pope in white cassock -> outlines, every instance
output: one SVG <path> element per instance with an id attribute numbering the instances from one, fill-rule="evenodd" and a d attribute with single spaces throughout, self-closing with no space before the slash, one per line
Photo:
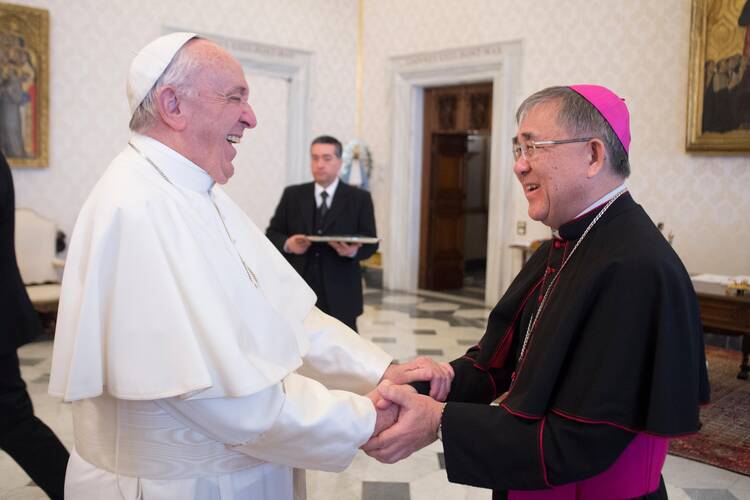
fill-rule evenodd
<path id="1" fill-rule="evenodd" d="M 132 138 L 94 187 L 77 220 L 68 254 L 59 310 L 49 391 L 73 404 L 75 443 L 67 470 L 65 493 L 70 500 L 147 499 L 304 499 L 304 474 L 299 469 L 343 470 L 362 444 L 395 421 L 397 407 L 376 411 L 378 381 L 405 382 L 430 379 L 434 398 L 445 399 L 453 374 L 449 366 L 422 358 L 397 366 L 386 353 L 314 307 L 316 297 L 271 243 L 219 187 L 233 174 L 234 145 L 257 122 L 248 101 L 248 87 L 240 64 L 222 48 L 191 33 L 172 33 L 150 43 L 133 59 L 128 78 Z"/>

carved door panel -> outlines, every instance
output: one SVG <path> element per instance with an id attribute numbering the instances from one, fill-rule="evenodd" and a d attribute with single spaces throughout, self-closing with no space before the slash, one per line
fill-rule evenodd
<path id="1" fill-rule="evenodd" d="M 431 97 L 430 102 L 426 102 L 426 105 L 431 107 L 431 119 L 429 125 L 429 132 L 456 132 L 464 128 L 466 122 L 464 98 L 465 99 L 462 85 L 457 87 L 449 87 L 441 89 L 433 89 L 429 91 Z"/>
<path id="2" fill-rule="evenodd" d="M 464 85 L 434 89 L 427 89 L 425 99 L 425 106 L 431 119 L 425 122 L 428 132 L 477 132 L 490 130 L 491 126 L 492 92 L 492 85 L 488 83 Z"/>
<path id="3" fill-rule="evenodd" d="M 478 132 L 485 132 L 491 130 L 492 106 L 492 88 L 491 84 L 482 84 L 466 87 L 467 115 L 467 126 L 468 130 Z"/>

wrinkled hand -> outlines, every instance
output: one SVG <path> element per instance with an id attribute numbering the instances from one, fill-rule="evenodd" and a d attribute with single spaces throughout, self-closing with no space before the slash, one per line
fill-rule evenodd
<path id="1" fill-rule="evenodd" d="M 362 245 L 361 243 L 349 243 L 334 241 L 332 241 L 328 244 L 335 249 L 339 256 L 344 257 L 354 257 Z"/>
<path id="2" fill-rule="evenodd" d="M 384 430 L 391 427 L 397 420 L 399 410 L 399 406 L 384 399 L 378 389 L 378 387 L 366 395 L 374 404 L 376 411 L 376 422 L 372 437 L 379 435 Z M 383 384 L 387 384 L 390 382 L 383 382 Z"/>
<path id="3" fill-rule="evenodd" d="M 285 245 L 286 249 L 290 252 L 296 254 L 303 254 L 307 251 L 311 244 L 311 242 L 302 234 L 296 234 L 291 236 L 286 240 Z"/>
<path id="4" fill-rule="evenodd" d="M 362 448 L 368 455 L 384 463 L 395 463 L 436 440 L 444 403 L 440 403 L 429 397 L 417 394 L 411 387 L 394 385 L 384 382 L 377 388 L 384 398 L 394 403 L 391 407 L 401 406 L 396 423 L 370 439 Z"/>
<path id="5" fill-rule="evenodd" d="M 430 381 L 430 397 L 439 401 L 445 401 L 450 391 L 451 384 L 455 374 L 452 366 L 448 363 L 439 363 L 427 357 L 418 357 L 413 360 L 402 364 L 392 364 L 386 370 L 383 376 L 382 380 L 387 380 L 397 384 L 405 384 L 417 381 Z"/>

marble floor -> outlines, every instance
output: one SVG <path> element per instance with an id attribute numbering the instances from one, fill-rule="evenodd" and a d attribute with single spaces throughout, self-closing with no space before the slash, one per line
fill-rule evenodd
<path id="1" fill-rule="evenodd" d="M 450 360 L 460 355 L 482 335 L 488 311 L 475 299 L 424 292 L 410 294 L 367 290 L 365 296 L 365 314 L 358 319 L 361 335 L 376 343 L 399 360 L 406 360 L 418 355 L 428 355 L 440 360 Z M 449 483 L 446 478 L 441 444 L 436 442 L 396 465 L 383 465 L 360 452 L 347 470 L 339 474 L 312 471 L 308 473 L 307 487 L 309 500 L 418 500 L 491 499 L 490 491 Z M 719 500 L 750 499 L 750 477 L 745 476 L 669 455 L 663 472 L 671 500 Z M 51 342 L 34 342 L 19 349 L 23 375 L 28 384 L 37 415 L 51 427 L 69 448 L 72 444 L 72 427 L 70 407 L 46 394 L 50 366 Z M 8 456 L 0 451 L 0 500 L 43 499 L 43 494 Z"/>

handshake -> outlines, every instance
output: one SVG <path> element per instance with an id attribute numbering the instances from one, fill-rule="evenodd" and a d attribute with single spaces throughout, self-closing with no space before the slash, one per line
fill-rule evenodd
<path id="1" fill-rule="evenodd" d="M 394 463 L 405 458 L 436 440 L 446 399 L 448 395 L 454 375 L 453 367 L 447 363 L 438 363 L 426 357 L 419 357 L 405 364 L 389 366 L 377 388 L 366 395 L 374 404 L 377 415 L 373 436 L 361 447 L 368 455 L 384 463 Z M 418 381 L 430 381 L 430 396 L 419 395 L 411 385 L 402 385 Z"/>

